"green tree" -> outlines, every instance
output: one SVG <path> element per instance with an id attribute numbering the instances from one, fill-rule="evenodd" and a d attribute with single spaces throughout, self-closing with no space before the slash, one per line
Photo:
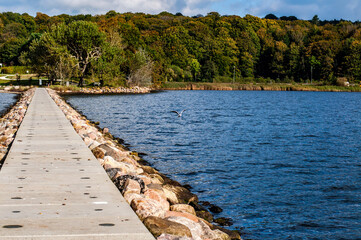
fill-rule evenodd
<path id="1" fill-rule="evenodd" d="M 90 63 L 96 61 L 101 56 L 102 52 L 102 47 L 105 41 L 105 34 L 99 31 L 98 26 L 93 23 L 85 21 L 75 21 L 68 25 L 64 24 L 61 24 L 52 29 L 51 35 L 55 40 L 58 44 L 65 46 L 68 52 L 75 58 L 77 63 L 76 67 L 79 77 L 79 86 L 83 86 L 84 77 L 87 72 Z"/>
<path id="2" fill-rule="evenodd" d="M 279 18 L 273 14 L 271 13 L 269 14 L 268 14 L 263 18 L 268 19 L 278 20 Z"/>
<path id="3" fill-rule="evenodd" d="M 272 71 L 275 77 L 276 76 L 278 78 L 282 78 L 284 77 L 286 73 L 285 62 L 285 56 L 286 52 L 288 49 L 287 45 L 284 42 L 280 41 L 276 41 L 275 44 L 273 56 L 273 58 L 271 61 Z"/>
<path id="4" fill-rule="evenodd" d="M 313 73 L 314 69 L 315 69 L 321 65 L 321 63 L 315 56 L 311 56 L 309 57 L 310 73 L 310 77 L 311 83 L 313 78 Z"/>
<path id="5" fill-rule="evenodd" d="M 342 64 L 342 71 L 350 80 L 361 79 L 361 41 L 352 38 L 345 41 L 345 47 L 344 45 Z"/>
<path id="6" fill-rule="evenodd" d="M 319 25 L 320 21 L 319 17 L 317 16 L 319 15 L 314 15 L 311 21 L 311 23 L 315 25 Z"/>
<path id="7" fill-rule="evenodd" d="M 190 63 L 191 70 L 193 75 L 194 81 L 197 81 L 197 76 L 199 73 L 201 69 L 201 66 L 197 59 L 192 59 Z"/>
<path id="8" fill-rule="evenodd" d="M 335 70 L 334 66 L 335 62 L 335 57 L 337 53 L 336 45 L 335 41 L 329 40 L 323 40 L 315 42 L 314 42 L 309 45 L 307 51 L 307 56 L 308 56 L 310 60 L 310 64 L 312 64 L 312 59 L 315 59 L 320 62 L 318 66 L 313 73 L 316 73 L 318 78 L 324 81 L 331 82 L 334 76 L 334 72 Z"/>
<path id="9" fill-rule="evenodd" d="M 103 45 L 102 54 L 100 58 L 93 62 L 93 68 L 96 73 L 99 80 L 103 82 L 103 84 L 114 86 L 120 86 L 118 85 L 126 86 L 125 77 L 126 61 L 125 57 L 124 46 L 121 38 L 119 32 L 108 32 L 107 35 L 107 42 Z"/>
<path id="10" fill-rule="evenodd" d="M 0 61 L 9 65 L 17 65 L 18 63 L 18 56 L 19 58 L 21 48 L 24 43 L 24 40 L 19 39 L 15 38 L 12 38 L 1 44 L 0 45 Z"/>
<path id="11" fill-rule="evenodd" d="M 44 74 L 48 76 L 49 80 L 61 79 L 62 80 L 69 78 L 73 75 L 74 71 L 73 70 L 76 64 L 76 60 L 71 56 L 65 47 L 58 44 L 49 33 L 44 33 L 41 37 L 33 40 L 27 52 L 23 52 L 20 58 L 22 64 L 26 65 L 31 66 L 34 72 L 38 73 L 39 76 Z"/>

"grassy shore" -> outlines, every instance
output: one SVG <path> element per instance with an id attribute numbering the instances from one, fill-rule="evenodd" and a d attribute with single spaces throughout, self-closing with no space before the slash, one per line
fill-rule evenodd
<path id="1" fill-rule="evenodd" d="M 152 88 L 155 90 L 238 90 L 261 91 L 313 91 L 336 92 L 361 92 L 361 87 L 357 85 L 348 87 L 332 85 L 310 84 L 288 83 L 222 83 L 200 82 L 168 82 L 160 84 L 162 85 L 157 88 Z M 34 74 L 22 75 L 20 81 L 16 81 L 15 75 L 6 75 L 0 74 L 0 90 L 7 86 L 19 86 L 22 88 L 26 88 L 30 86 L 37 86 L 40 82 Z M 64 92 L 68 91 L 75 92 L 81 92 L 81 89 L 75 85 L 66 86 L 58 85 L 49 86 L 57 91 Z M 87 86 L 88 89 L 98 88 L 100 87 Z M 46 79 L 43 79 L 43 86 L 46 86 Z"/>
<path id="2" fill-rule="evenodd" d="M 162 90 L 240 90 L 263 91 L 317 91 L 340 92 L 361 92 L 361 88 L 359 86 L 355 86 L 345 87 L 343 86 L 325 85 L 296 84 L 278 83 L 271 84 L 251 83 L 244 84 L 238 83 L 202 83 L 180 82 L 168 82 L 163 84 L 160 88 Z"/>

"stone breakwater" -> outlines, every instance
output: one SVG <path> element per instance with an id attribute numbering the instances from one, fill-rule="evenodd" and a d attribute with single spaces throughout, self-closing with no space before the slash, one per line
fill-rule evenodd
<path id="1" fill-rule="evenodd" d="M 120 94 L 118 93 L 132 94 L 149 93 L 151 90 L 151 88 L 143 87 L 123 88 L 125 87 L 94 87 L 90 88 L 81 88 L 78 90 L 63 89 L 59 88 L 60 89 L 54 88 L 60 92 L 67 93 L 75 93 L 94 94 Z"/>
<path id="2" fill-rule="evenodd" d="M 22 93 L 21 97 L 17 102 L 0 120 L 0 169 L 5 157 L 15 137 L 15 135 L 24 117 L 35 91 L 33 88 Z"/>
<path id="3" fill-rule="evenodd" d="M 81 137 L 93 153 L 126 200 L 153 235 L 159 240 L 174 240 L 178 239 L 183 240 L 221 240 L 240 239 L 239 233 L 225 229 L 211 223 L 213 217 L 204 207 L 199 204 L 197 196 L 184 187 L 179 183 L 169 178 L 152 167 L 145 165 L 143 160 L 134 152 L 128 150 L 112 137 L 107 128 L 99 129 L 72 108 L 53 90 L 48 89 L 49 93 L 56 103 L 62 110 L 73 126 L 76 131 Z"/>

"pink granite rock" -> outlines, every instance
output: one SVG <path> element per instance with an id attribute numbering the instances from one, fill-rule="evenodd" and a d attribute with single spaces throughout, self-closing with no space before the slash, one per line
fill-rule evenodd
<path id="1" fill-rule="evenodd" d="M 121 161 L 123 158 L 127 156 L 127 154 L 122 152 L 119 150 L 111 146 L 108 145 L 110 144 L 102 144 L 98 147 L 104 149 L 106 153 L 105 154 L 112 157 L 117 161 Z"/>
<path id="2" fill-rule="evenodd" d="M 212 231 L 216 234 L 218 235 L 216 236 L 218 236 L 220 240 L 231 240 L 231 237 L 227 234 L 223 232 L 220 230 L 217 229 Z"/>
<path id="3" fill-rule="evenodd" d="M 173 211 L 168 211 L 167 210 L 165 218 L 166 217 L 183 217 L 193 221 L 197 223 L 199 222 L 198 217 L 196 217 L 196 216 L 189 213 Z"/>
<path id="4" fill-rule="evenodd" d="M 127 179 L 124 186 L 124 194 L 127 193 L 133 193 L 140 194 L 141 190 L 141 188 L 138 182 L 139 181 L 136 181 L 132 179 Z"/>
<path id="5" fill-rule="evenodd" d="M 190 202 L 195 201 L 193 202 L 198 202 L 198 197 L 194 194 L 193 194 L 187 189 L 183 187 L 169 184 L 165 184 L 164 186 L 163 184 L 163 188 L 166 193 L 167 197 L 171 204 L 183 204 L 183 203 L 187 204 Z"/>
<path id="6" fill-rule="evenodd" d="M 192 238 L 186 237 L 182 237 L 169 234 L 164 234 L 160 235 L 157 239 L 158 240 L 193 240 Z"/>
<path id="7" fill-rule="evenodd" d="M 179 240 L 182 237 L 191 237 L 191 233 L 189 229 L 185 226 L 182 224 L 171 221 L 157 217 L 151 216 L 146 218 L 143 222 L 144 224 L 154 236 L 158 237 L 164 234 L 169 234 L 170 236 L 174 236 L 173 238 L 167 238 L 170 239 L 176 239 L 174 237 L 177 236 Z"/>
<path id="8" fill-rule="evenodd" d="M 86 136 L 83 140 L 87 147 L 88 146 L 89 147 L 93 142 L 93 140 L 91 138 L 87 137 Z"/>
<path id="9" fill-rule="evenodd" d="M 143 220 L 147 217 L 152 216 L 154 216 L 164 218 L 166 212 L 162 207 L 160 203 L 154 200 L 150 199 L 142 198 L 143 199 L 136 198 L 131 202 L 131 206 L 137 214 L 140 219 Z"/>
<path id="10" fill-rule="evenodd" d="M 174 204 L 176 205 L 172 205 L 170 208 L 171 211 L 182 212 L 191 214 L 195 216 L 196 216 L 196 214 L 195 209 L 191 206 L 187 204 Z"/>
<path id="11" fill-rule="evenodd" d="M 152 183 L 157 184 L 162 184 L 164 183 L 164 179 L 158 174 L 149 174 L 149 176 L 152 180 Z M 143 169 L 144 171 L 144 168 Z"/>
<path id="12" fill-rule="evenodd" d="M 143 181 L 146 186 L 152 183 L 151 180 L 152 179 L 148 177 L 147 174 L 144 173 L 138 176 L 138 177 L 143 180 Z"/>
<path id="13" fill-rule="evenodd" d="M 96 140 L 97 139 L 97 135 L 93 132 L 89 132 L 91 133 L 88 133 L 89 138 L 93 140 Z"/>
<path id="14" fill-rule="evenodd" d="M 153 189 L 149 189 L 144 193 L 144 197 L 147 198 L 157 201 L 159 203 L 163 210 L 168 211 L 170 206 L 169 202 L 168 202 L 166 197 L 163 191 L 161 190 Z"/>
<path id="15" fill-rule="evenodd" d="M 208 225 L 201 221 L 195 222 L 185 217 L 177 216 L 173 216 L 171 217 L 167 217 L 168 220 L 180 223 L 188 227 L 190 230 L 192 234 L 192 238 L 195 240 L 199 240 L 210 239 L 218 240 L 220 239 L 218 235 L 210 229 Z"/>
<path id="16" fill-rule="evenodd" d="M 124 165 L 116 161 L 111 157 L 109 156 L 105 156 L 104 159 L 103 166 L 105 169 L 112 168 L 117 168 L 122 169 L 123 166 Z"/>
<path id="17" fill-rule="evenodd" d="M 134 165 L 134 166 L 139 167 L 139 166 L 138 162 L 133 159 L 129 157 L 125 157 L 119 161 L 123 162 Z"/>
<path id="18" fill-rule="evenodd" d="M 139 194 L 133 193 L 132 192 L 128 193 L 127 192 L 123 194 L 124 199 L 129 203 L 127 204 L 131 204 L 131 202 L 135 199 L 141 199 L 144 197 Z"/>

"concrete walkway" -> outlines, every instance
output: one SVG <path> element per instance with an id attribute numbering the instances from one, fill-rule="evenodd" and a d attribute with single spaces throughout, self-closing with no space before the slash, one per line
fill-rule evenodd
<path id="1" fill-rule="evenodd" d="M 128 239 L 154 239 L 115 187 L 99 163 L 48 94 L 45 89 L 37 89 L 31 103 L 0 173 L 0 239 Z"/>

